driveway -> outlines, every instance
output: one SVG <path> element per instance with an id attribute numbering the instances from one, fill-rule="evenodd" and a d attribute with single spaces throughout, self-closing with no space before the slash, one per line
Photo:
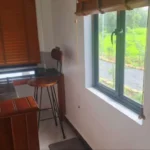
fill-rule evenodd
<path id="1" fill-rule="evenodd" d="M 125 73 L 125 85 L 133 89 L 135 89 L 141 91 L 143 90 L 143 83 L 144 75 L 144 71 L 140 70 L 127 67 L 126 66 Z M 113 71 L 114 68 L 115 70 L 115 65 L 112 63 L 101 60 L 99 60 L 100 76 L 101 77 L 109 80 L 112 81 L 113 77 L 112 75 Z"/>

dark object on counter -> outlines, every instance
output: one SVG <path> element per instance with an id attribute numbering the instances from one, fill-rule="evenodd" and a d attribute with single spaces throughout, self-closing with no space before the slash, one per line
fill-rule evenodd
<path id="1" fill-rule="evenodd" d="M 61 74 L 54 68 L 49 68 L 47 69 L 43 68 L 39 68 L 35 70 L 35 76 L 38 77 L 44 77 L 53 76 L 57 76 Z"/>
<path id="2" fill-rule="evenodd" d="M 0 150 L 39 150 L 39 140 L 38 136 L 37 117 L 37 113 L 38 109 L 37 105 L 35 101 L 32 97 L 25 97 L 27 98 L 22 98 L 5 101 L 0 103 Z"/>

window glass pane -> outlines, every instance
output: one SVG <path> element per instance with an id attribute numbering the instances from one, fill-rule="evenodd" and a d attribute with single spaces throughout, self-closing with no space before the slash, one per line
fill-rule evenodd
<path id="1" fill-rule="evenodd" d="M 114 34 L 113 41 L 113 45 L 111 41 L 111 36 L 112 32 L 116 29 L 117 23 L 117 14 L 116 12 L 112 12 L 112 13 L 103 14 L 99 14 L 99 82 L 110 88 L 115 89 L 115 77 L 116 59 L 116 37 Z"/>
<path id="2" fill-rule="evenodd" d="M 148 11 L 148 7 L 144 7 L 142 8 L 138 8 L 131 11 L 126 11 L 126 32 L 125 51 L 125 69 L 124 74 L 125 72 L 124 81 L 124 95 L 133 100 L 139 103 L 142 103 L 143 99 L 143 90 L 144 70 L 144 64 L 146 48 L 147 26 Z"/>

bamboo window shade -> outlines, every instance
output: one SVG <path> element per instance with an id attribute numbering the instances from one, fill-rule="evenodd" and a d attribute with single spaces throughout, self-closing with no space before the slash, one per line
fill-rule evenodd
<path id="1" fill-rule="evenodd" d="M 115 11 L 128 10 L 140 7 L 149 6 L 150 4 L 150 0 L 77 0 L 76 9 L 76 13 L 74 13 L 78 16 L 84 16 L 92 14 L 103 13 Z"/>

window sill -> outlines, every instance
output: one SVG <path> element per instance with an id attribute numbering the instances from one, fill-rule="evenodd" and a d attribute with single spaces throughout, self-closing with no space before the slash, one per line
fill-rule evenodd
<path id="1" fill-rule="evenodd" d="M 94 88 L 87 88 L 89 91 L 96 95 L 107 103 L 109 104 L 122 113 L 127 116 L 134 121 L 140 125 L 144 124 L 143 123 L 143 120 L 141 120 L 139 119 L 137 114 L 132 111 L 124 106 L 118 103 L 108 96 L 98 90 Z"/>

